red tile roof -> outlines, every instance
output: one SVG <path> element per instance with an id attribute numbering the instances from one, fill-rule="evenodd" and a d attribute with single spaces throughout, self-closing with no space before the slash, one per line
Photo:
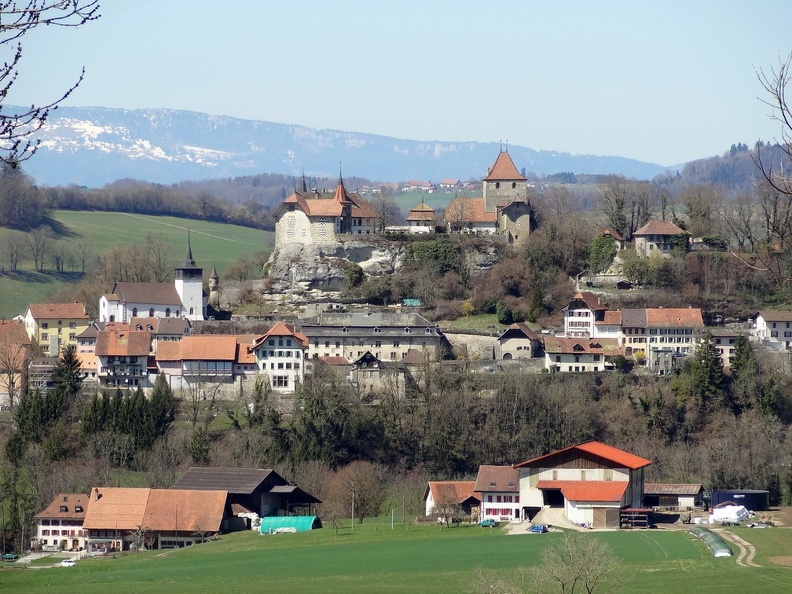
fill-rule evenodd
<path id="1" fill-rule="evenodd" d="M 46 319 L 81 319 L 88 320 L 89 318 L 85 311 L 85 307 L 81 303 L 75 302 L 71 303 L 28 304 L 28 307 L 33 318 L 37 320 Z"/>
<path id="2" fill-rule="evenodd" d="M 188 532 L 203 531 L 212 532 L 219 531 L 222 522 L 228 491 L 213 491 L 101 487 L 92 489 L 90 496 L 90 502 L 83 526 L 87 529 L 106 529 L 133 530 L 141 526 L 156 531 L 171 531 Z"/>
<path id="3" fill-rule="evenodd" d="M 618 241 L 625 241 L 624 237 L 620 234 L 614 230 L 613 230 L 606 228 L 601 231 L 601 235 L 608 235 L 612 237 Z"/>
<path id="4" fill-rule="evenodd" d="M 684 233 L 686 232 L 671 222 L 665 221 L 651 221 L 636 231 L 635 231 L 634 236 L 654 235 L 674 235 Z"/>
<path id="5" fill-rule="evenodd" d="M 492 167 L 483 181 L 517 180 L 526 180 L 527 178 L 519 173 L 512 159 L 507 151 L 501 151 Z"/>
<path id="6" fill-rule="evenodd" d="M 520 488 L 519 481 L 519 470 L 512 466 L 480 465 L 475 483 L 474 491 L 479 492 L 512 492 L 519 493 Z"/>
<path id="7" fill-rule="evenodd" d="M 181 360 L 186 361 L 233 361 L 236 359 L 237 345 L 237 337 L 234 335 L 192 335 L 181 338 L 183 339 L 178 343 L 181 345 Z"/>
<path id="8" fill-rule="evenodd" d="M 320 360 L 326 364 L 332 366 L 351 366 L 354 364 L 345 357 L 337 356 L 326 356 L 324 357 L 319 357 L 319 361 Z"/>
<path id="9" fill-rule="evenodd" d="M 622 319 L 621 311 L 617 310 L 608 310 L 604 312 L 603 320 L 594 322 L 595 325 L 621 325 Z"/>
<path id="10" fill-rule="evenodd" d="M 126 325 L 119 325 L 117 326 L 108 324 L 107 329 L 99 332 L 98 331 L 95 352 L 96 356 L 147 356 L 151 350 L 152 333 L 147 331 L 130 331 Z"/>
<path id="11" fill-rule="evenodd" d="M 568 309 L 575 300 L 581 300 L 585 302 L 589 309 L 598 311 L 601 310 L 606 310 L 605 306 L 601 304 L 598 297 L 595 293 L 586 291 L 582 292 L 577 292 L 567 306 Z"/>
<path id="12" fill-rule="evenodd" d="M 257 336 L 250 334 L 245 335 L 236 335 L 237 347 L 236 364 L 255 364 L 256 362 L 255 354 L 252 349 L 252 346 Z"/>
<path id="13" fill-rule="evenodd" d="M 497 219 L 497 212 L 486 212 L 484 198 L 469 198 L 455 197 L 446 207 L 444 213 L 444 221 L 452 223 L 495 223 Z"/>
<path id="14" fill-rule="evenodd" d="M 436 504 L 439 502 L 451 502 L 460 503 L 472 497 L 480 501 L 480 497 L 474 493 L 475 481 L 429 481 L 425 492 L 424 499 L 426 499 L 427 495 L 431 492 L 433 500 Z"/>
<path id="15" fill-rule="evenodd" d="M 47 507 L 35 516 L 35 518 L 52 518 L 75 519 L 81 520 L 85 518 L 89 503 L 89 496 L 83 493 L 73 494 L 59 493 Z M 65 511 L 61 511 L 61 507 L 65 507 Z M 76 511 L 79 507 L 83 511 Z"/>
<path id="16" fill-rule="evenodd" d="M 560 454 L 575 450 L 588 453 L 616 464 L 617 466 L 635 470 L 651 464 L 651 461 L 608 445 L 595 441 L 587 441 L 535 458 L 526 461 L 515 465 L 515 468 L 528 467 L 542 467 L 542 464 L 548 462 L 552 463 L 552 458 Z"/>
<path id="17" fill-rule="evenodd" d="M 537 489 L 560 489 L 566 500 L 573 501 L 607 502 L 616 503 L 621 502 L 628 485 L 628 481 L 575 481 L 553 480 L 541 480 L 537 482 Z"/>
<path id="18" fill-rule="evenodd" d="M 700 308 L 652 308 L 646 310 L 646 319 L 647 327 L 671 327 L 675 328 L 682 327 L 704 327 L 702 312 Z"/>
<path id="19" fill-rule="evenodd" d="M 296 332 L 288 325 L 282 322 L 276 322 L 268 331 L 268 332 L 256 339 L 252 347 L 254 349 L 261 345 L 263 342 L 271 337 L 277 337 L 282 336 L 295 338 L 300 345 L 304 348 L 308 348 L 309 342 L 307 336 L 301 332 Z"/>
<path id="20" fill-rule="evenodd" d="M 26 332 L 24 322 L 13 320 L 0 320 L 0 344 L 7 344 L 19 346 L 30 346 L 31 342 L 29 337 Z"/>

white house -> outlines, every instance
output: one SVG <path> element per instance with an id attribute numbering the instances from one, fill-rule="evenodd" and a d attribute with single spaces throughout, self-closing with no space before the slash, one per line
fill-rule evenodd
<path id="1" fill-rule="evenodd" d="M 571 522 L 598 528 L 620 528 L 622 508 L 641 509 L 643 501 L 644 470 L 652 461 L 599 442 L 587 441 L 514 465 L 519 472 L 521 509 L 524 518 L 532 517 L 546 506 L 563 508 L 566 516 Z"/>
<path id="2" fill-rule="evenodd" d="M 31 547 L 36 548 L 79 551 L 87 549 L 88 533 L 84 530 L 83 525 L 89 503 L 89 495 L 80 494 L 59 493 L 45 509 L 34 517 L 36 521 L 36 535 L 31 540 Z"/>
<path id="3" fill-rule="evenodd" d="M 458 508 L 460 512 L 473 516 L 477 514 L 480 502 L 479 497 L 474 492 L 475 481 L 429 481 L 424 494 L 425 510 L 425 516 L 431 516 L 436 513 L 454 512 L 454 508 Z"/>
<path id="4" fill-rule="evenodd" d="M 295 331 L 285 323 L 277 322 L 267 333 L 257 338 L 251 347 L 254 352 L 259 373 L 267 376 L 273 391 L 284 393 L 291 393 L 295 391 L 297 384 L 304 382 L 305 364 L 305 354 L 308 348 L 308 339 L 304 334 Z"/>
<path id="5" fill-rule="evenodd" d="M 666 257 L 671 257 L 672 246 L 671 237 L 686 234 L 686 248 L 689 242 L 686 232 L 671 222 L 665 221 L 651 221 L 634 232 L 634 237 L 636 254 L 641 258 L 649 258 L 652 254 L 656 253 Z"/>
<path id="6" fill-rule="evenodd" d="M 520 473 L 516 468 L 509 466 L 480 465 L 474 490 L 481 499 L 481 507 L 479 517 L 479 521 L 490 519 L 500 521 L 509 521 L 521 519 L 520 486 Z"/>
<path id="7" fill-rule="evenodd" d="M 564 317 L 564 337 L 576 337 L 589 338 L 595 336 L 595 322 L 604 320 L 604 315 L 607 309 L 604 305 L 601 304 L 597 295 L 591 292 L 577 292 L 563 309 Z"/>
<path id="8" fill-rule="evenodd" d="M 513 359 L 531 358 L 536 356 L 541 346 L 541 337 L 534 331 L 524 323 L 514 323 L 499 336 L 498 340 L 500 352 L 500 359 L 508 360 Z"/>
<path id="9" fill-rule="evenodd" d="M 761 341 L 770 348 L 778 350 L 792 348 L 792 311 L 785 311 L 763 310 L 758 312 L 754 320 L 756 338 Z"/>

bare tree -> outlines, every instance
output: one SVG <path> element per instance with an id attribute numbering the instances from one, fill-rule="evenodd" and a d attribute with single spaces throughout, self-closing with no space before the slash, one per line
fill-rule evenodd
<path id="1" fill-rule="evenodd" d="M 603 225 L 621 234 L 626 240 L 630 241 L 635 231 L 650 221 L 651 215 L 651 202 L 652 192 L 651 185 L 645 182 L 637 182 L 629 180 L 621 176 L 610 176 L 598 188 L 598 202 L 603 218 Z"/>
<path id="2" fill-rule="evenodd" d="M 612 583 L 618 575 L 620 568 L 620 562 L 608 545 L 597 539 L 593 534 L 565 533 L 564 537 L 543 551 L 541 556 L 542 562 L 540 567 L 536 568 L 537 576 L 537 592 L 557 592 L 565 594 L 573 594 L 580 592 L 591 594 L 606 587 L 605 584 Z"/>
<path id="3" fill-rule="evenodd" d="M 470 221 L 473 211 L 473 206 L 470 199 L 456 197 L 446 206 L 445 216 L 445 220 L 449 222 L 451 226 L 451 231 L 462 232 Z"/>
<path id="4" fill-rule="evenodd" d="M 379 196 L 369 201 L 370 205 L 377 214 L 377 218 L 376 223 L 378 232 L 384 232 L 385 227 L 389 225 L 395 225 L 402 222 L 402 215 L 398 206 L 391 195 L 383 191 Z"/>
<path id="5" fill-rule="evenodd" d="M 25 34 L 42 25 L 77 27 L 99 18 L 99 0 L 29 0 L 23 3 L 12 0 L 1 0 L 0 5 L 0 45 L 15 45 L 11 59 L 0 66 L 0 153 L 0 161 L 15 166 L 31 157 L 37 149 L 40 141 L 33 141 L 30 136 L 43 127 L 50 113 L 74 91 L 83 79 L 84 69 L 76 82 L 58 98 L 51 102 L 38 106 L 34 105 L 11 113 L 2 113 L 2 101 L 7 98 L 16 80 L 23 52 L 20 40 Z"/>
<path id="6" fill-rule="evenodd" d="M 5 387 L 8 394 L 10 408 L 12 413 L 17 393 L 24 384 L 24 380 L 29 353 L 28 345 L 23 341 L 26 337 L 24 327 L 19 323 L 2 321 L 0 328 L 0 378 Z"/>
<path id="7" fill-rule="evenodd" d="M 781 127 L 780 136 L 780 141 L 776 141 L 781 155 L 781 163 L 771 161 L 777 153 L 770 148 L 768 158 L 762 152 L 762 143 L 757 143 L 754 155 L 754 161 L 764 178 L 772 188 L 784 195 L 792 195 L 792 179 L 789 173 L 789 169 L 792 164 L 792 110 L 786 100 L 786 87 L 792 77 L 792 52 L 783 60 L 779 57 L 778 67 L 771 68 L 768 73 L 763 69 L 757 70 L 757 77 L 768 97 L 762 101 L 772 109 L 771 117 L 780 123 Z"/>
<path id="8" fill-rule="evenodd" d="M 45 258 L 47 254 L 53 234 L 51 228 L 46 225 L 42 225 L 29 233 L 27 237 L 27 241 L 36 271 L 43 271 L 44 267 Z"/>

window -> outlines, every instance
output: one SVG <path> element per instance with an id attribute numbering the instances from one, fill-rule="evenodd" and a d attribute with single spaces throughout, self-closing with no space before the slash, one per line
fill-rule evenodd
<path id="1" fill-rule="evenodd" d="M 41 338 L 42 341 L 46 341 L 50 339 L 49 338 L 48 333 L 42 333 Z"/>
<path id="2" fill-rule="evenodd" d="M 149 317 L 154 317 L 155 313 L 155 312 L 154 308 L 150 308 L 149 311 Z"/>
<path id="3" fill-rule="evenodd" d="M 41 325 L 41 328 L 44 329 L 48 329 L 48 324 L 47 322 L 43 322 Z"/>
<path id="4" fill-rule="evenodd" d="M 277 375 L 273 377 L 273 387 L 289 387 L 289 380 L 288 376 L 283 376 Z"/>
<path id="5" fill-rule="evenodd" d="M 170 317 L 171 313 L 171 312 L 170 308 L 166 308 L 165 313 L 165 317 Z"/>
<path id="6" fill-rule="evenodd" d="M 76 329 L 76 322 L 69 322 L 69 328 L 72 329 Z"/>
<path id="7" fill-rule="evenodd" d="M 394 340 L 393 345 L 395 347 L 399 347 L 400 345 L 400 341 L 396 340 Z"/>
<path id="8" fill-rule="evenodd" d="M 560 355 L 556 355 L 555 357 L 555 361 L 556 363 L 560 363 L 561 361 L 561 357 Z"/>
<path id="9" fill-rule="evenodd" d="M 381 341 L 377 340 L 376 342 L 375 340 L 375 347 L 381 347 Z"/>
<path id="10" fill-rule="evenodd" d="M 283 339 L 279 339 L 278 341 L 278 345 L 279 347 L 283 347 Z"/>
<path id="11" fill-rule="evenodd" d="M 76 333 L 69 333 L 69 340 L 72 341 L 76 340 Z"/>
<path id="12" fill-rule="evenodd" d="M 502 498 L 501 495 L 497 495 L 496 498 L 496 502 L 502 502 Z"/>
<path id="13" fill-rule="evenodd" d="M 488 498 L 487 500 L 490 504 L 493 500 L 492 495 L 488 495 Z"/>

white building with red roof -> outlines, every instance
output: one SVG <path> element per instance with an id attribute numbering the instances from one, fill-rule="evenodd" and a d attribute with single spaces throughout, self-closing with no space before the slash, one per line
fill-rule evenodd
<path id="1" fill-rule="evenodd" d="M 35 536 L 31 538 L 31 547 L 35 549 L 40 548 L 47 550 L 66 550 L 79 551 L 87 548 L 88 535 L 83 526 L 89 503 L 89 496 L 85 494 L 59 493 L 48 506 L 34 517 L 37 526 Z"/>
<path id="2" fill-rule="evenodd" d="M 519 471 L 520 497 L 523 518 L 533 517 L 545 507 L 563 508 L 566 518 L 573 523 L 598 528 L 620 528 L 622 510 L 641 508 L 643 504 L 644 469 L 651 464 L 650 460 L 596 441 L 588 441 L 516 464 L 514 468 Z"/>
<path id="3" fill-rule="evenodd" d="M 284 393 L 291 393 L 295 391 L 298 384 L 304 382 L 305 366 L 305 357 L 309 344 L 308 338 L 302 332 L 297 332 L 290 326 L 282 322 L 277 322 L 267 333 L 255 339 L 250 349 L 255 355 L 257 367 L 260 375 L 264 375 L 268 378 L 270 387 L 273 391 Z"/>
<path id="4" fill-rule="evenodd" d="M 426 516 L 452 514 L 458 511 L 476 518 L 481 501 L 479 495 L 475 491 L 475 481 L 429 481 L 424 493 L 425 511 Z"/>
<path id="5" fill-rule="evenodd" d="M 480 465 L 476 479 L 474 490 L 481 500 L 481 506 L 479 520 L 487 520 L 506 521 L 519 520 L 521 516 L 519 470 L 512 466 Z"/>
<path id="6" fill-rule="evenodd" d="M 374 233 L 379 215 L 359 194 L 348 193 L 344 185 L 343 178 L 339 175 L 338 185 L 332 194 L 322 194 L 308 191 L 303 180 L 301 191 L 296 191 L 286 198 L 275 213 L 276 223 L 276 231 L 275 236 L 276 248 L 291 243 L 300 243 L 305 244 L 335 242 L 341 234 L 363 235 Z"/>

